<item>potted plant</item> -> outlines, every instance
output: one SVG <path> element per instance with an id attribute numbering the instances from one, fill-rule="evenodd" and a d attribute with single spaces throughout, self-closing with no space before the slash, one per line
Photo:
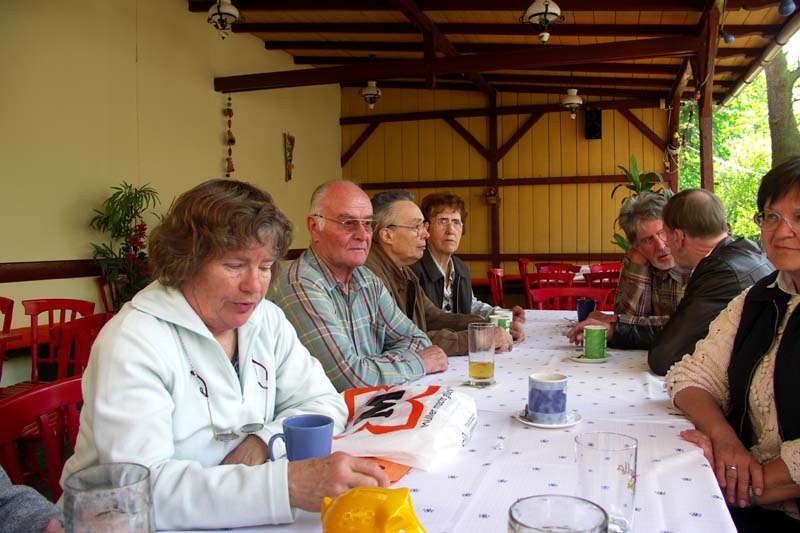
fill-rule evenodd
<path id="1" fill-rule="evenodd" d="M 639 173 L 638 166 L 634 155 L 630 156 L 630 170 L 620 165 L 617 167 L 622 170 L 627 182 L 616 185 L 612 191 L 611 195 L 613 199 L 619 189 L 627 190 L 631 193 L 624 197 L 621 203 L 624 204 L 628 199 L 638 197 L 641 193 L 648 192 L 659 194 L 667 198 L 673 195 L 673 191 L 665 185 L 662 175 L 656 172 L 650 172 L 643 174 Z M 616 232 L 613 237 L 611 242 L 626 251 L 631 246 L 623 234 Z"/>
<path id="2" fill-rule="evenodd" d="M 484 197 L 487 204 L 496 204 L 498 200 L 498 188 L 491 186 L 484 189 Z"/>
<path id="3" fill-rule="evenodd" d="M 137 187 L 123 181 L 120 186 L 112 187 L 113 193 L 104 201 L 102 210 L 94 210 L 95 215 L 88 224 L 91 228 L 108 234 L 109 242 L 99 244 L 91 243 L 93 250 L 93 259 L 99 263 L 112 297 L 113 310 L 116 311 L 151 281 L 148 267 L 146 249 L 147 225 L 144 220 L 144 215 L 159 203 L 157 192 L 147 184 Z"/>

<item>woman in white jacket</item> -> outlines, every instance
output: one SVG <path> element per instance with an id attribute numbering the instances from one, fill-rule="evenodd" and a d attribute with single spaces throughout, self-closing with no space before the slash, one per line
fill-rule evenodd
<path id="1" fill-rule="evenodd" d="M 96 341 L 83 380 L 84 401 L 76 450 L 65 466 L 62 479 L 87 466 L 110 462 L 136 462 L 150 467 L 156 527 L 160 529 L 216 528 L 292 522 L 294 507 L 319 512 L 323 496 L 335 496 L 354 486 L 389 484 L 385 475 L 374 462 L 342 454 L 290 463 L 284 460 L 268 462 L 266 444 L 270 436 L 281 431 L 281 419 L 299 413 L 322 413 L 334 418 L 336 432 L 343 430 L 347 408 L 318 363 L 302 345 L 280 309 L 264 299 L 273 270 L 292 240 L 291 224 L 266 193 L 250 185 L 232 180 L 211 180 L 181 195 L 150 237 L 150 265 L 156 281 L 136 295 L 103 330 Z"/>

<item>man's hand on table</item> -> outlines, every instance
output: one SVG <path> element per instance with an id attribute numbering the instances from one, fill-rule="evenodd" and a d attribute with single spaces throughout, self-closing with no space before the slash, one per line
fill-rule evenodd
<path id="1" fill-rule="evenodd" d="M 514 342 L 519 342 L 523 341 L 525 337 L 524 333 L 524 329 L 521 322 L 516 321 L 512 321 L 510 325 L 510 333 L 512 338 Z"/>
<path id="2" fill-rule="evenodd" d="M 426 375 L 427 374 L 442 372 L 446 370 L 448 366 L 448 360 L 447 355 L 441 347 L 434 345 L 432 345 L 418 353 L 418 354 L 422 360 Z"/>
<path id="3" fill-rule="evenodd" d="M 330 456 L 288 463 L 288 479 L 290 506 L 318 513 L 321 509 L 323 497 L 327 496 L 334 498 L 352 488 L 364 486 L 389 487 L 389 479 L 377 463 L 369 459 L 355 457 L 342 452 L 335 452 Z"/>
<path id="4" fill-rule="evenodd" d="M 512 314 L 512 322 L 524 323 L 526 319 L 525 314 L 525 310 L 519 306 L 515 306 L 511 308 Z"/>
<path id="5" fill-rule="evenodd" d="M 511 334 L 507 332 L 504 328 L 498 326 L 496 327 L 495 342 L 495 351 L 496 353 L 511 351 L 513 344 L 513 339 Z"/>
<path id="6" fill-rule="evenodd" d="M 606 337 L 609 341 L 613 336 L 613 323 L 608 323 L 592 318 L 586 318 L 588 319 L 574 326 L 567 332 L 567 336 L 570 343 L 577 345 L 583 345 L 583 330 L 585 326 L 592 325 L 597 325 L 606 327 L 607 331 Z"/>
<path id="7" fill-rule="evenodd" d="M 221 464 L 242 464 L 248 466 L 254 466 L 264 464 L 268 458 L 268 451 L 266 443 L 261 439 L 254 435 L 248 435 L 240 444 L 225 457 Z"/>

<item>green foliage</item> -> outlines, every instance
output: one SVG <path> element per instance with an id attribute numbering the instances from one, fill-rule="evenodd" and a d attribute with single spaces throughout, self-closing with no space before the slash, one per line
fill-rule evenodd
<path id="1" fill-rule="evenodd" d="M 760 240 L 760 232 L 751 219 L 756 209 L 756 194 L 761 178 L 771 168 L 771 149 L 765 76 L 762 73 L 727 106 L 715 110 L 712 116 L 714 171 L 714 191 L 721 199 L 726 209 L 726 213 L 734 235 Z M 700 187 L 699 135 L 697 103 L 692 100 L 681 105 L 681 126 L 683 145 L 680 156 L 679 179 L 680 189 Z"/>
<path id="2" fill-rule="evenodd" d="M 99 263 L 108 284 L 112 288 L 113 304 L 115 311 L 149 283 L 151 279 L 147 263 L 146 244 L 147 225 L 143 218 L 147 210 L 159 204 L 158 193 L 146 184 L 139 187 L 135 187 L 123 181 L 121 186 L 112 187 L 113 193 L 104 201 L 102 210 L 94 210 L 95 215 L 89 223 L 90 228 L 109 234 L 109 242 L 99 244 L 91 243 L 93 250 L 93 258 Z"/>
<path id="3" fill-rule="evenodd" d="M 623 197 L 622 205 L 632 197 L 636 197 L 645 192 L 650 192 L 658 194 L 668 198 L 673 194 L 672 190 L 666 186 L 661 173 L 649 172 L 645 174 L 640 174 L 635 156 L 632 154 L 630 158 L 630 169 L 618 165 L 629 182 L 616 185 L 612 191 L 612 199 L 619 189 L 627 190 L 631 193 Z M 627 239 L 621 233 L 615 233 L 611 241 L 611 243 L 621 248 L 622 250 L 627 251 L 630 245 Z M 655 186 L 661 186 L 657 190 Z"/>

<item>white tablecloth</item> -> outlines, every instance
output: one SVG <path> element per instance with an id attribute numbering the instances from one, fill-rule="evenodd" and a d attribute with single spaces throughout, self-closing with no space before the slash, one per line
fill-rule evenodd
<path id="1" fill-rule="evenodd" d="M 429 533 L 506 532 L 508 507 L 518 498 L 543 493 L 576 494 L 575 434 L 587 431 L 613 431 L 633 436 L 639 440 L 638 478 L 633 531 L 639 533 L 736 532 L 712 471 L 699 449 L 679 438 L 679 432 L 693 426 L 672 407 L 663 387 L 663 379 L 648 372 L 645 352 L 609 350 L 609 362 L 598 364 L 577 363 L 568 358 L 581 352 L 567 343 L 564 334 L 575 312 L 527 311 L 526 340 L 509 353 L 496 356 L 495 385 L 482 390 L 463 386 L 467 375 L 467 357 L 452 357 L 446 373 L 426 377 L 419 383 L 448 385 L 475 397 L 480 420 L 471 440 L 457 457 L 446 458 L 431 472 L 413 470 L 397 484 L 410 488 L 416 514 Z M 578 425 L 564 429 L 540 429 L 523 425 L 510 416 L 526 406 L 528 374 L 539 371 L 559 372 L 568 375 L 568 410 L 575 410 L 584 418 Z M 295 524 L 249 529 L 253 531 L 274 531 L 321 532 L 318 514 L 301 512 Z"/>

